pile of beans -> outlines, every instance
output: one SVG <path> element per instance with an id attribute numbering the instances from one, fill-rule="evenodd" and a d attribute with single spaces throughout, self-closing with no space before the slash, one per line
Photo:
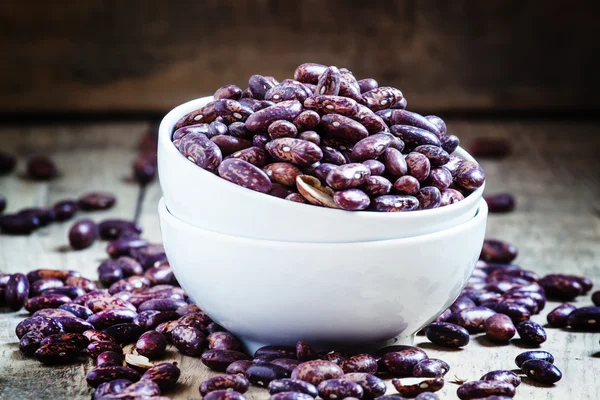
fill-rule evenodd
<path id="1" fill-rule="evenodd" d="M 224 85 L 216 91 L 212 102 L 186 115 L 177 122 L 172 138 L 177 149 L 193 163 L 233 183 L 255 191 L 298 202 L 353 211 L 366 210 L 385 212 L 407 211 L 436 208 L 459 202 L 484 183 L 484 173 L 477 163 L 465 161 L 452 155 L 460 141 L 455 135 L 447 135 L 447 127 L 442 119 L 433 115 L 425 116 L 405 110 L 407 102 L 399 89 L 380 85 L 372 78 L 357 80 L 348 69 L 307 63 L 296 67 L 294 78 L 279 82 L 270 76 L 251 75 L 246 91 L 235 85 Z"/>

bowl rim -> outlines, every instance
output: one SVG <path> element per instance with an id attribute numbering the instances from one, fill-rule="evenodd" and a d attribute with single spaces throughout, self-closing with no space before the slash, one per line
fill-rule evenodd
<path id="1" fill-rule="evenodd" d="M 464 203 L 468 198 L 473 198 L 472 206 L 477 204 L 477 199 L 482 198 L 486 184 L 485 180 L 483 185 L 473 192 L 462 201 L 445 206 L 432 209 L 403 212 L 350 211 L 316 206 L 306 203 L 287 201 L 286 207 L 290 207 L 290 212 L 305 210 L 297 207 L 313 207 L 312 213 L 327 213 L 322 215 L 314 215 L 324 217 L 332 213 L 344 214 L 350 218 L 354 218 L 357 222 L 363 219 L 371 219 L 384 221 L 395 220 L 407 220 L 418 219 L 426 216 L 434 218 L 441 215 L 451 214 L 457 210 L 470 208 Z M 214 96 L 205 96 L 188 101 L 174 108 L 162 119 L 159 127 L 158 144 L 159 153 L 164 151 L 167 158 L 179 157 L 187 162 L 191 162 L 180 153 L 172 142 L 173 129 L 178 121 L 185 115 L 195 110 L 213 100 Z M 271 201 L 275 205 L 281 206 L 283 199 L 250 190 L 230 182 L 197 166 L 198 174 L 204 174 L 203 179 L 211 180 L 215 179 L 231 185 L 231 189 L 235 194 L 238 190 L 240 196 L 260 196 L 259 200 L 268 205 Z M 452 154 L 461 157 L 467 161 L 478 162 L 466 150 L 459 146 Z M 159 181 L 161 158 L 159 155 Z"/>
<path id="2" fill-rule="evenodd" d="M 350 242 L 317 242 L 295 241 L 282 241 L 251 238 L 243 236 L 237 236 L 213 231 L 195 226 L 181 220 L 175 216 L 168 210 L 164 197 L 161 197 L 158 204 L 158 211 L 161 228 L 164 220 L 169 220 L 168 224 L 176 225 L 178 230 L 185 229 L 192 231 L 203 231 L 220 240 L 235 242 L 243 241 L 254 246 L 277 246 L 282 245 L 295 247 L 300 246 L 304 247 L 308 245 L 313 246 L 332 248 L 339 249 L 345 246 L 350 247 L 360 246 L 366 248 L 373 247 L 399 245 L 408 245 L 425 242 L 429 240 L 434 240 L 444 236 L 460 234 L 460 232 L 471 229 L 475 225 L 479 224 L 482 219 L 486 221 L 488 214 L 488 206 L 484 198 L 480 199 L 476 214 L 473 218 L 461 224 L 422 235 L 401 238 L 370 241 Z"/>

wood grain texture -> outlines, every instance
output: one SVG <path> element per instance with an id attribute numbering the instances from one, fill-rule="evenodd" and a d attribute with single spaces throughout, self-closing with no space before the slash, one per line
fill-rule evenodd
<path id="1" fill-rule="evenodd" d="M 599 2 L 585 1 L 566 3 L 558 0 L 536 1 L 509 0 L 428 2 L 424 0 L 374 1 L 350 0 L 313 0 L 295 1 L 177 0 L 166 3 L 158 0 L 58 0 L 51 2 L 43 0 L 5 0 L 0 8 L 0 49 L 6 61 L 0 64 L 0 107 L 2 112 L 35 111 L 165 111 L 187 100 L 213 93 L 221 84 L 232 83 L 245 86 L 250 75 L 260 73 L 281 79 L 291 77 L 296 66 L 307 61 L 347 67 L 359 77 L 370 77 L 403 90 L 413 110 L 504 110 L 509 109 L 596 110 L 600 107 L 597 53 L 599 49 L 596 16 L 600 10 Z"/>
<path id="2" fill-rule="evenodd" d="M 594 123 L 558 122 L 479 122 L 449 121 L 450 131 L 460 136 L 466 145 L 474 136 L 515 137 L 514 154 L 502 161 L 482 161 L 488 177 L 488 193 L 505 191 L 517 194 L 516 212 L 505 215 L 490 215 L 488 236 L 506 239 L 517 245 L 520 251 L 517 263 L 541 274 L 560 271 L 587 275 L 600 284 L 600 219 L 594 208 L 600 195 L 599 125 Z M 115 209 L 89 214 L 93 219 L 100 220 L 109 216 L 132 217 L 138 188 L 122 178 L 128 175 L 130 163 L 135 154 L 135 144 L 146 125 L 131 123 L 0 129 L 4 149 L 18 153 L 21 158 L 42 151 L 50 154 L 56 161 L 62 173 L 60 178 L 48 184 L 31 183 L 20 178 L 23 162 L 16 174 L 0 178 L 0 190 L 8 199 L 10 211 L 36 204 L 49 204 L 66 197 L 75 197 L 87 190 L 108 189 L 117 193 L 119 199 Z M 14 332 L 15 325 L 27 314 L 2 312 L 0 316 L 0 399 L 89 399 L 91 391 L 85 383 L 85 375 L 93 367 L 91 363 L 49 368 L 21 356 Z M 564 373 L 564 379 L 550 389 L 525 381 L 518 389 L 517 399 L 571 399 L 594 400 L 600 398 L 600 386 L 595 382 L 600 371 L 598 334 L 573 333 L 548 327 L 548 341 L 541 346 L 555 355 L 557 365 Z M 96 276 L 95 269 L 104 255 L 105 243 L 99 242 L 89 249 L 77 252 L 64 250 L 69 222 L 53 225 L 28 237 L 0 236 L 0 272 L 14 272 L 44 267 L 77 269 L 90 278 Z M 449 382 L 455 377 L 472 380 L 491 370 L 515 368 L 514 357 L 524 350 L 517 340 L 503 346 L 493 345 L 478 334 L 464 350 L 443 350 L 431 345 L 423 336 L 415 340 L 430 356 L 445 359 L 452 366 L 440 398 L 455 399 L 457 386 Z M 195 358 L 181 356 L 171 349 L 166 359 L 179 362 L 183 373 L 176 391 L 166 394 L 175 399 L 200 399 L 198 388 L 200 382 L 214 375 Z M 161 192 L 156 183 L 149 187 L 141 217 L 144 235 L 154 242 L 160 240 L 156 206 Z M 249 400 L 267 399 L 266 391 L 252 388 L 246 396 Z M 559 303 L 550 303 L 534 320 L 544 324 L 546 314 Z M 582 306 L 590 303 L 589 297 L 581 297 L 576 304 Z M 388 381 L 389 393 L 395 392 Z"/>

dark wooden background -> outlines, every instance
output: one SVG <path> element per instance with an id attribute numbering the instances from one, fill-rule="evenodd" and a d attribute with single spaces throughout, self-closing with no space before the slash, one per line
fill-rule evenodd
<path id="1" fill-rule="evenodd" d="M 4 0 L 0 5 L 0 113 L 38 112 L 163 112 L 182 102 L 212 92 L 223 83 L 245 84 L 250 75 L 256 72 L 281 78 L 290 77 L 298 63 L 309 61 L 348 67 L 359 77 L 373 77 L 383 83 L 399 87 L 407 95 L 410 109 L 449 112 L 498 110 L 593 111 L 600 109 L 599 49 L 598 18 L 600 7 L 597 1 L 454 0 L 450 1 L 403 0 L 253 0 Z"/>

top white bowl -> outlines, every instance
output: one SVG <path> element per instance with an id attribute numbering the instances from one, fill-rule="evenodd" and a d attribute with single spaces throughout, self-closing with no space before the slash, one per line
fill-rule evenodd
<path id="1" fill-rule="evenodd" d="M 250 238 L 283 241 L 320 242 L 360 242 L 402 238 L 418 236 L 449 228 L 464 223 L 475 216 L 484 189 L 484 185 L 458 203 L 435 209 L 393 213 L 373 212 L 353 212 L 326 208 L 284 200 L 247 189 L 223 179 L 199 167 L 182 155 L 174 146 L 171 139 L 175 124 L 181 117 L 213 100 L 213 97 L 203 97 L 183 104 L 175 108 L 166 115 L 160 124 L 158 144 L 158 171 L 163 194 L 167 208 L 175 217 L 191 225 L 214 232 Z M 467 160 L 475 161 L 466 151 L 459 148 L 453 154 Z"/>

